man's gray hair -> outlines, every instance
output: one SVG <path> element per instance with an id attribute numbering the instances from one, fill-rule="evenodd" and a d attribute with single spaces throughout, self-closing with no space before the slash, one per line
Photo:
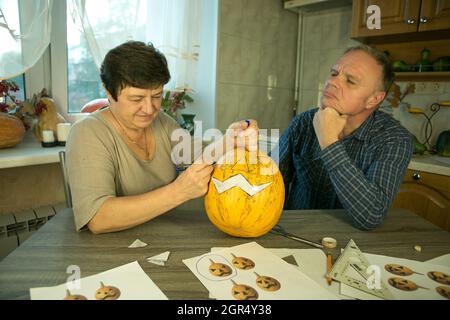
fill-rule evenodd
<path id="1" fill-rule="evenodd" d="M 374 48 L 367 45 L 361 44 L 347 49 L 344 54 L 355 51 L 363 51 L 370 55 L 371 57 L 375 59 L 378 64 L 382 67 L 382 91 L 388 92 L 394 80 L 395 76 L 391 63 L 388 58 L 386 54 Z"/>

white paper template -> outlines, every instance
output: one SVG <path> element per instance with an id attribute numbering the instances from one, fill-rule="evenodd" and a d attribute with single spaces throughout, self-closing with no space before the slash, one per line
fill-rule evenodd
<path id="1" fill-rule="evenodd" d="M 112 286 L 120 290 L 120 295 L 118 300 L 168 300 L 165 295 L 142 269 L 137 261 L 94 275 L 79 279 L 79 289 L 74 289 L 71 285 L 69 288 L 72 295 L 76 294 L 85 296 L 89 300 L 96 300 L 95 295 L 97 291 L 101 286 L 101 282 L 106 286 Z M 65 283 L 57 286 L 51 287 L 30 288 L 30 294 L 31 300 L 63 300 L 66 295 L 66 290 L 69 284 Z M 73 281 L 69 283 L 73 285 Z"/>
<path id="2" fill-rule="evenodd" d="M 256 242 L 251 242 L 246 244 L 224 249 L 219 251 L 184 260 L 183 261 L 188 267 L 206 287 L 214 297 L 223 300 L 230 300 L 234 299 L 232 292 L 233 284 L 232 280 L 237 284 L 244 284 L 253 288 L 258 292 L 258 300 L 264 300 L 269 299 L 273 300 L 282 299 L 313 300 L 338 299 L 335 295 L 326 290 L 307 276 L 296 267 L 288 263 L 273 253 L 257 244 Z M 262 276 L 268 276 L 277 279 L 281 285 L 280 290 L 269 292 L 259 288 L 256 282 L 257 277 L 255 272 Z M 218 277 L 213 275 L 208 271 L 212 261 L 226 264 L 231 267 L 232 271 L 230 275 L 223 277 Z M 244 257 L 250 259 L 255 263 L 255 267 L 248 270 L 237 269 L 232 263 L 233 255 L 237 257 Z"/>
<path id="3" fill-rule="evenodd" d="M 273 182 L 269 182 L 258 186 L 250 184 L 245 177 L 239 174 L 229 178 L 223 182 L 215 178 L 212 178 L 217 191 L 219 194 L 224 192 L 234 187 L 238 187 L 239 188 L 251 196 L 253 196 L 263 190 Z"/>

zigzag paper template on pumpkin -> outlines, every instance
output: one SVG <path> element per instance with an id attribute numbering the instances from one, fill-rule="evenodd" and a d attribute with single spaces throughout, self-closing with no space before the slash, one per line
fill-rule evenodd
<path id="1" fill-rule="evenodd" d="M 263 190 L 273 182 L 269 182 L 258 186 L 250 184 L 245 177 L 240 174 L 238 174 L 224 181 L 220 181 L 216 178 L 212 178 L 217 191 L 219 194 L 224 192 L 234 187 L 238 187 L 249 195 L 253 196 Z"/>

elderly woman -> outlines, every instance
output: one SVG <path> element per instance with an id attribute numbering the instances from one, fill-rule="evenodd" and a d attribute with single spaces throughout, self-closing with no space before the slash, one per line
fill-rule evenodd
<path id="1" fill-rule="evenodd" d="M 213 168 L 211 163 L 220 156 L 220 151 L 216 155 L 216 159 L 211 159 L 207 162 L 198 159 L 178 176 L 170 153 L 176 142 L 171 140 L 172 133 L 179 128 L 178 124 L 160 110 L 164 85 L 168 83 L 170 76 L 165 56 L 150 44 L 130 40 L 108 52 L 101 67 L 101 77 L 110 105 L 90 115 L 73 125 L 67 143 L 67 166 L 72 196 L 76 230 L 86 227 L 94 233 L 103 233 L 123 230 L 141 224 L 158 216 L 189 200 L 203 196 L 206 192 Z M 239 131 L 240 137 L 252 137 L 250 144 L 255 146 L 258 128 L 254 120 L 237 122 L 229 126 L 234 132 Z M 240 143 L 234 140 L 234 145 Z"/>

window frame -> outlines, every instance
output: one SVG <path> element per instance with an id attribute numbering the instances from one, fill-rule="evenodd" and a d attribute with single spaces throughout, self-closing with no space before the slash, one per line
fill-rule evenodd
<path id="1" fill-rule="evenodd" d="M 64 118 L 70 122 L 74 122 L 88 115 L 84 113 L 69 113 L 68 98 L 68 61 L 67 38 L 67 5 L 66 1 L 53 1 L 52 18 L 52 26 L 50 46 L 51 84 L 51 94 Z"/>

